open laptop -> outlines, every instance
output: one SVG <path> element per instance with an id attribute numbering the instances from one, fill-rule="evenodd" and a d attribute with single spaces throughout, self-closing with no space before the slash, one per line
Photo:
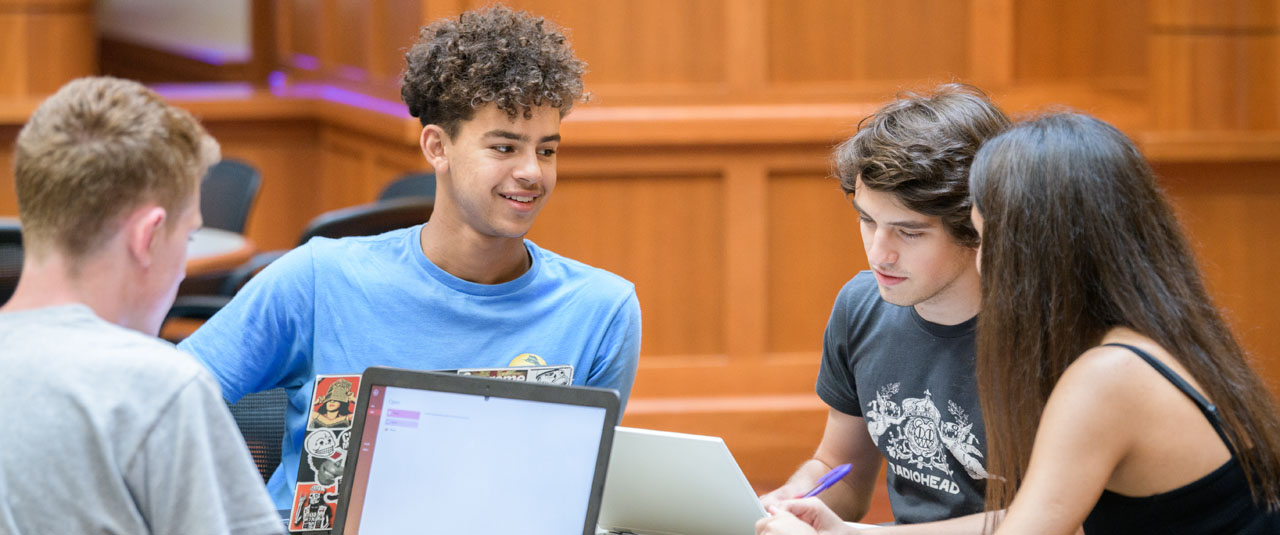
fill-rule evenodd
<path id="1" fill-rule="evenodd" d="M 618 427 L 615 434 L 599 521 L 602 532 L 629 533 L 640 535 L 739 535 L 753 533 L 755 522 L 767 516 L 754 491 L 722 439 L 717 437 Z"/>
<path id="2" fill-rule="evenodd" d="M 333 533 L 369 535 L 412 533 L 434 533 L 454 535 L 518 533 L 532 535 L 594 534 L 619 406 L 617 394 L 611 390 L 549 385 L 377 367 L 371 367 L 362 376 Z"/>
<path id="3" fill-rule="evenodd" d="M 599 534 L 668 535 L 741 535 L 754 533 L 755 523 L 767 515 L 751 486 L 722 439 L 718 437 L 619 427 L 615 433 L 599 520 Z M 847 522 L 852 527 L 873 528 L 878 526 Z"/>

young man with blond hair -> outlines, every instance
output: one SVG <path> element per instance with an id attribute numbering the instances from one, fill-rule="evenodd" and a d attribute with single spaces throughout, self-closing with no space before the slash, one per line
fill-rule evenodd
<path id="1" fill-rule="evenodd" d="M 111 78 L 85 78 L 68 83 L 37 109 L 17 137 L 15 160 L 16 187 L 25 251 L 23 271 L 14 295 L 0 310 L 0 389 L 19 401 L 5 418 L 15 434 L 0 451 L 0 533 L 237 534 L 278 533 L 283 529 L 213 378 L 198 362 L 154 337 L 184 275 L 188 239 L 200 227 L 199 184 L 209 165 L 218 159 L 218 145 L 188 113 L 171 106 L 137 83 Z"/>

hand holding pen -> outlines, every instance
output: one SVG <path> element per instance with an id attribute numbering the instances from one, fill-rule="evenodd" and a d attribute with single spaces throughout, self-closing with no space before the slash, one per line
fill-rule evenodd
<path id="1" fill-rule="evenodd" d="M 851 471 L 852 464 L 842 464 L 834 468 L 818 480 L 814 488 L 798 498 L 807 498 L 816 496 L 833 485 L 844 477 Z"/>

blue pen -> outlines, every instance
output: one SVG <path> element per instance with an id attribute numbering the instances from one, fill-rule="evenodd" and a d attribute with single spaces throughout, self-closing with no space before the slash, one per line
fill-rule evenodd
<path id="1" fill-rule="evenodd" d="M 852 464 L 843 464 L 836 467 L 820 478 L 814 488 L 800 498 L 806 498 L 813 497 L 817 495 L 830 487 L 840 480 L 851 471 Z"/>

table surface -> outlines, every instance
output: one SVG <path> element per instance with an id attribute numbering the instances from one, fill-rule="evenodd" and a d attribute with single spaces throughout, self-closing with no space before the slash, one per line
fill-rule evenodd
<path id="1" fill-rule="evenodd" d="M 220 229 L 204 227 L 197 230 L 188 244 L 187 276 L 211 273 L 233 269 L 249 260 L 255 251 L 253 242 L 240 234 Z M 0 215 L 0 224 L 20 224 L 17 218 Z"/>
<path id="2" fill-rule="evenodd" d="M 256 250 L 253 243 L 241 234 L 219 229 L 205 227 L 196 231 L 188 245 L 187 275 L 191 276 L 233 269 L 248 261 Z"/>

